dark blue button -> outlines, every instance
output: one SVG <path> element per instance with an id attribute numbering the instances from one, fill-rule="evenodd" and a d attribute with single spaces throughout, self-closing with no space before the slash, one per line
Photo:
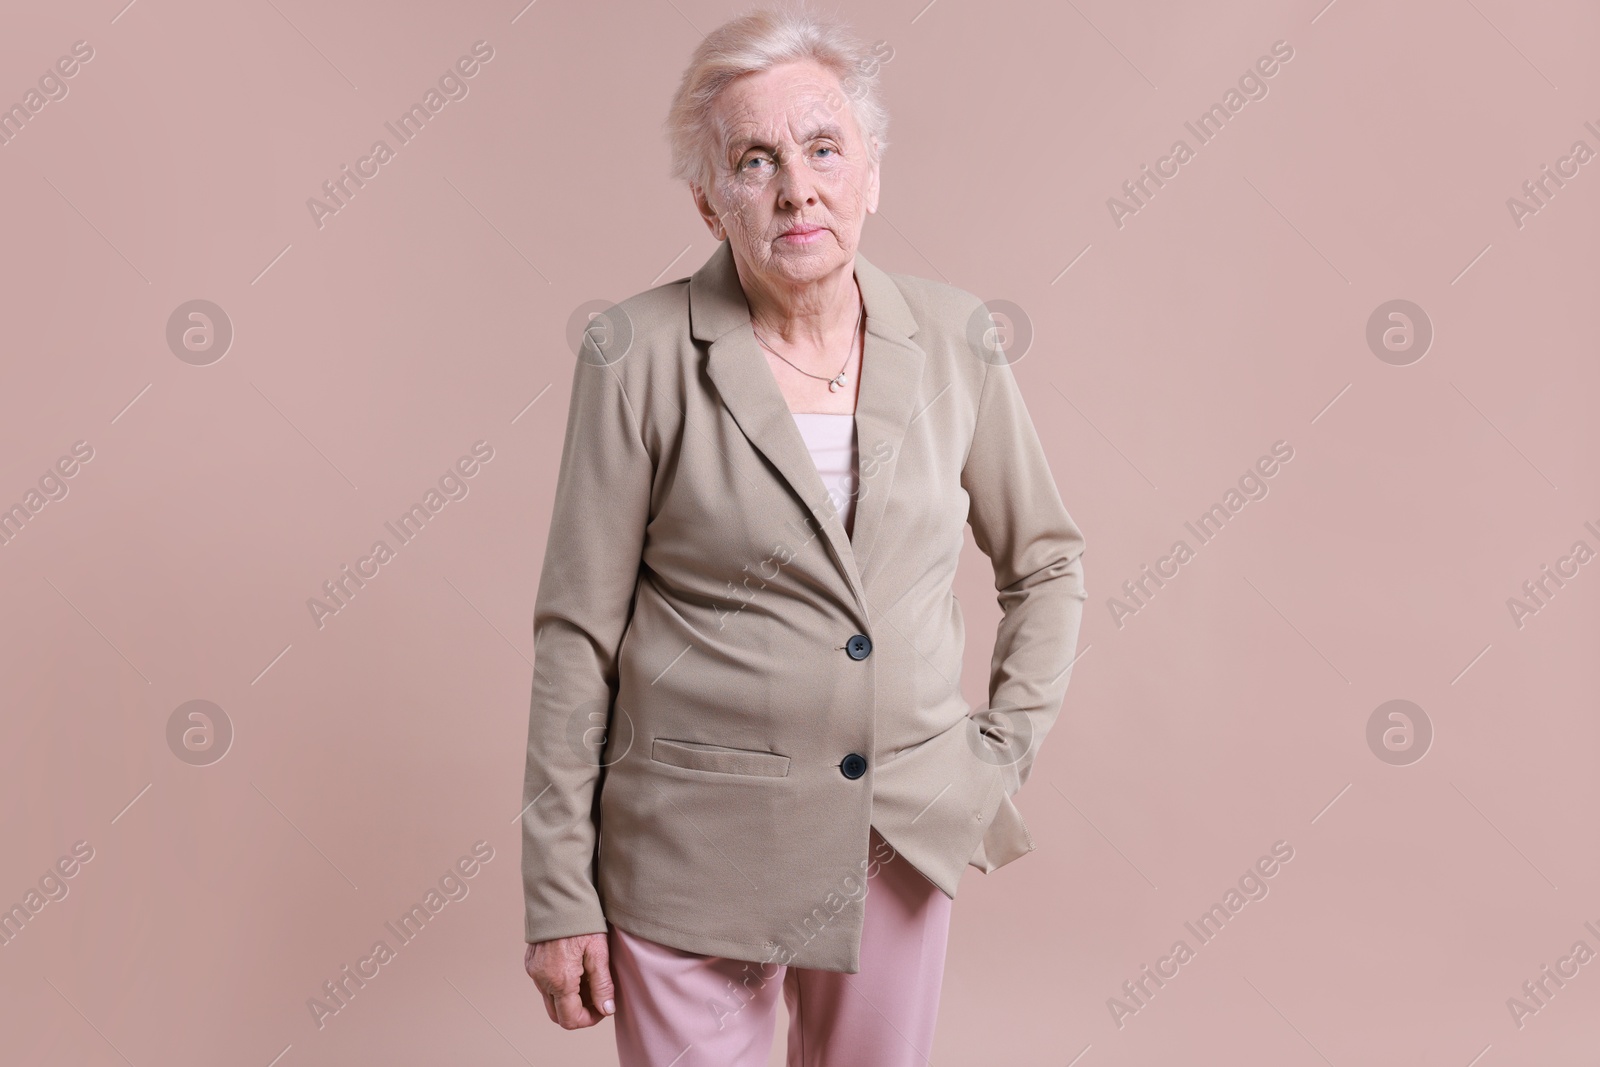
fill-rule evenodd
<path id="1" fill-rule="evenodd" d="M 863 776 L 867 768 L 867 760 L 861 754 L 851 753 L 842 760 L 840 765 L 841 773 L 848 779 L 855 780 Z"/>
<path id="2" fill-rule="evenodd" d="M 845 647 L 850 658 L 857 661 L 864 660 L 870 654 L 872 647 L 871 640 L 866 636 L 859 633 L 849 638 Z"/>

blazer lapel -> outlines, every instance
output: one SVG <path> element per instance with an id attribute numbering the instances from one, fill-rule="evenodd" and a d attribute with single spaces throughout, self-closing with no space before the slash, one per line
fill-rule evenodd
<path id="1" fill-rule="evenodd" d="M 867 575 L 869 556 L 874 550 L 908 424 L 921 412 L 921 382 L 925 353 L 911 338 L 918 326 L 894 280 L 857 253 L 855 272 L 866 307 L 866 335 L 855 417 L 859 455 L 857 500 L 851 539 L 856 560 L 862 574 Z"/>
<path id="2" fill-rule="evenodd" d="M 692 334 L 710 345 L 706 369 L 725 406 L 749 441 L 770 463 L 816 519 L 837 565 L 847 580 L 865 618 L 870 616 L 861 572 L 876 537 L 905 430 L 915 413 L 924 354 L 908 337 L 917 330 L 915 320 L 893 280 L 856 253 L 855 274 L 862 291 L 867 329 L 856 412 L 857 442 L 863 463 L 884 452 L 881 442 L 888 444 L 890 460 L 876 463 L 871 478 L 860 479 L 852 536 L 846 534 L 840 516 L 830 507 L 826 489 L 751 328 L 749 312 L 728 241 L 724 240 L 703 266 L 690 277 L 689 297 Z"/>

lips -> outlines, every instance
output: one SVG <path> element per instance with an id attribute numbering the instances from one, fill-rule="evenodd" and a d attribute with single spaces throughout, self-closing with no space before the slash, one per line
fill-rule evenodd
<path id="1" fill-rule="evenodd" d="M 780 236 L 790 237 L 805 236 L 819 231 L 824 228 L 819 226 L 809 225 L 797 225 L 783 232 Z"/>

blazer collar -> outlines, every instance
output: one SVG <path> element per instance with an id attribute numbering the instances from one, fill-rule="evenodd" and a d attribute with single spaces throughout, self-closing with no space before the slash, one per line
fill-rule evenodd
<path id="1" fill-rule="evenodd" d="M 919 327 L 893 278 L 856 253 L 854 271 L 865 306 L 866 334 L 855 418 L 859 456 L 856 509 L 852 534 L 846 535 L 840 516 L 830 507 L 825 487 L 752 330 L 749 311 L 728 240 L 724 239 L 708 260 L 689 279 L 689 306 L 692 336 L 710 344 L 706 367 L 723 403 L 753 446 L 771 462 L 786 485 L 816 517 L 835 561 L 848 582 L 866 621 L 871 616 L 864 585 L 870 574 L 869 557 L 881 536 L 879 529 L 906 429 L 916 414 L 925 352 L 910 339 Z"/>

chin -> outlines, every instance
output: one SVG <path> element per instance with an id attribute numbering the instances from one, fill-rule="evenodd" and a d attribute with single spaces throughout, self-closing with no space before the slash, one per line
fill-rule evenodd
<path id="1" fill-rule="evenodd" d="M 808 246 L 785 248 L 775 240 L 770 247 L 773 264 L 786 264 L 796 269 L 821 272 L 833 268 L 843 257 L 843 251 L 836 239 L 831 235 Z"/>

